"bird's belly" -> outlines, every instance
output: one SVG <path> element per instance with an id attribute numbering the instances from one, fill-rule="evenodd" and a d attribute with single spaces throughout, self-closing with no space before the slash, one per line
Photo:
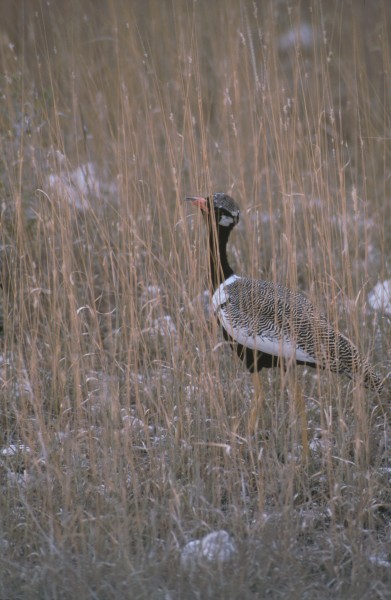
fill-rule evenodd
<path id="1" fill-rule="evenodd" d="M 280 332 L 276 331 L 272 323 L 264 335 L 252 333 L 247 326 L 241 326 L 234 322 L 236 320 L 230 317 L 227 310 L 224 310 L 224 303 L 215 307 L 215 314 L 221 325 L 235 342 L 244 346 L 244 347 L 277 357 L 282 357 L 287 360 L 293 360 L 313 364 L 317 362 L 310 354 L 301 348 L 292 340 L 288 336 L 284 335 Z M 226 303 L 230 300 L 224 297 L 224 302 Z"/>
<path id="2" fill-rule="evenodd" d="M 278 357 L 282 357 L 288 360 L 303 361 L 303 362 L 316 364 L 314 358 L 304 350 L 303 350 L 286 337 L 278 336 L 275 337 L 250 334 L 244 327 L 232 326 L 223 319 L 220 313 L 219 318 L 222 325 L 234 340 L 245 347 Z"/>

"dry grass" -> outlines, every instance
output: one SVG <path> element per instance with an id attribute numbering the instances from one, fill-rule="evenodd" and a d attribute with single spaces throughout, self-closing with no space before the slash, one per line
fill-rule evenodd
<path id="1" fill-rule="evenodd" d="M 261 398 L 256 399 L 251 378 L 225 345 L 205 306 L 207 263 L 203 223 L 182 201 L 185 194 L 228 190 L 242 206 L 241 222 L 233 235 L 230 250 L 238 272 L 271 278 L 306 292 L 385 374 L 390 370 L 390 320 L 368 308 L 367 294 L 377 281 L 389 278 L 391 269 L 390 12 L 389 2 L 205 2 L 45 2 L 1 2 L 0 62 L 1 248 L 3 333 L 0 356 L 0 549 L 0 598 L 130 598 L 134 599 L 249 598 L 390 598 L 391 575 L 389 398 L 378 399 L 342 377 L 303 371 L 261 373 Z M 227 529 L 235 538 L 239 551 L 228 565 L 205 565 L 190 573 L 179 565 L 184 543 L 218 529 Z M 252 432 L 255 402 L 259 402 L 255 436 Z M 301 41 L 291 41 L 294 31 L 301 31 Z"/>

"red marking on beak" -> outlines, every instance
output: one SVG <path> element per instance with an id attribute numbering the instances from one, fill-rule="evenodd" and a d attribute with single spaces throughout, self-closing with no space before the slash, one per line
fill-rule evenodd
<path id="1" fill-rule="evenodd" d="M 185 200 L 187 201 L 191 201 L 193 205 L 197 206 L 203 211 L 207 213 L 209 213 L 207 198 L 203 197 L 193 196 L 186 196 Z"/>

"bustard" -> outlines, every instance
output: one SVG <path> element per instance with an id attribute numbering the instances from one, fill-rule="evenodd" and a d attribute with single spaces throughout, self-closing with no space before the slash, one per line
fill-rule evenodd
<path id="1" fill-rule="evenodd" d="M 369 389 L 380 392 L 383 387 L 381 378 L 349 339 L 335 329 L 326 318 L 306 297 L 279 284 L 265 280 L 256 280 L 236 275 L 229 264 L 227 257 L 227 245 L 230 234 L 239 221 L 239 208 L 231 197 L 223 193 L 216 193 L 211 197 L 186 196 L 188 200 L 201 209 L 206 220 L 209 238 L 210 277 L 214 312 L 222 328 L 224 337 L 236 350 L 238 355 L 245 363 L 250 372 L 292 363 L 343 373 L 350 378 L 360 380 Z"/>

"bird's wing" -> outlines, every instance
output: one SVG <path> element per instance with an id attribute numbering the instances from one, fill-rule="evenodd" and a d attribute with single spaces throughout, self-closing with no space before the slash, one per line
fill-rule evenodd
<path id="1" fill-rule="evenodd" d="M 213 301 L 216 314 L 224 328 L 235 341 L 249 348 L 273 355 L 307 362 L 316 363 L 316 359 L 307 345 L 299 343 L 298 336 L 303 334 L 310 321 L 308 312 L 314 308 L 303 296 L 301 300 L 308 304 L 307 309 L 301 316 L 299 308 L 300 297 L 296 297 L 291 291 L 280 286 L 276 286 L 269 282 L 253 280 L 244 278 L 236 278 L 232 283 L 222 284 L 213 297 Z"/>
<path id="2" fill-rule="evenodd" d="M 219 305 L 215 302 L 216 314 L 224 327 L 237 342 L 254 349 L 274 355 L 316 364 L 336 370 L 341 370 L 337 362 L 340 344 L 349 354 L 354 354 L 356 349 L 347 338 L 336 332 L 322 313 L 316 310 L 310 301 L 301 294 L 292 291 L 280 285 L 268 281 L 238 278 L 224 288 L 223 301 Z"/>

